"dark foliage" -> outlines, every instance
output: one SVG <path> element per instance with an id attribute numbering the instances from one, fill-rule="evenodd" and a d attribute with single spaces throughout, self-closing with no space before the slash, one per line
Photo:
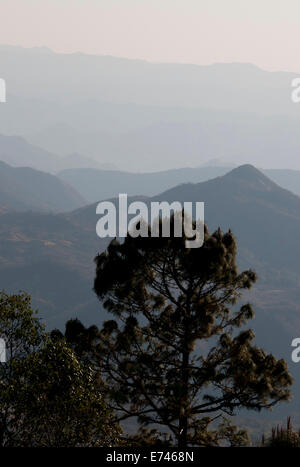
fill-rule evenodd
<path id="1" fill-rule="evenodd" d="M 104 303 L 105 308 L 117 318 L 106 322 L 101 332 L 101 343 L 98 347 L 111 405 L 118 415 L 119 421 L 136 416 L 140 427 L 156 425 L 172 435 L 173 442 L 182 447 L 189 445 L 218 445 L 225 439 L 234 445 L 246 443 L 246 435 L 225 423 L 217 430 L 208 428 L 214 420 L 234 415 L 236 409 L 243 408 L 261 411 L 289 398 L 289 387 L 292 383 L 285 360 L 278 360 L 253 344 L 254 334 L 250 329 L 237 330 L 254 316 L 251 304 L 243 304 L 237 312 L 232 310 L 243 290 L 249 289 L 256 280 L 256 274 L 250 270 L 239 273 L 236 263 L 236 242 L 231 231 L 224 233 L 219 229 L 211 235 L 205 228 L 204 246 L 197 249 L 185 248 L 185 238 L 133 238 L 128 236 L 121 245 L 116 239 L 111 242 L 107 250 L 96 258 L 95 292 Z"/>

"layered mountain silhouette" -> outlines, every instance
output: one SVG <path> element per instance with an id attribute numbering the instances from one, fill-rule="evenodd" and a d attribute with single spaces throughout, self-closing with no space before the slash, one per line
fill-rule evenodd
<path id="1" fill-rule="evenodd" d="M 210 229 L 216 229 L 219 225 L 224 230 L 231 228 L 237 237 L 240 248 L 248 252 L 244 262 L 251 260 L 254 264 L 266 264 L 266 273 L 273 266 L 279 269 L 275 276 L 279 279 L 282 268 L 289 270 L 291 274 L 300 274 L 300 263 L 297 257 L 297 251 L 298 237 L 300 233 L 300 197 L 282 188 L 251 165 L 246 165 L 237 168 L 222 176 L 200 183 L 191 183 L 181 184 L 156 196 L 146 198 L 148 204 L 152 201 L 180 201 L 205 202 L 205 218 Z M 94 231 L 96 204 L 75 211 L 69 214 L 69 219 L 83 229 Z M 286 281 L 285 271 L 281 280 Z M 118 201 L 114 200 L 117 206 Z"/>
<path id="2" fill-rule="evenodd" d="M 59 157 L 41 148 L 30 144 L 21 136 L 12 136 L 0 135 L 0 160 L 16 167 L 29 167 L 54 173 L 60 162 Z"/>
<path id="3" fill-rule="evenodd" d="M 84 198 L 76 192 L 76 190 L 55 176 L 36 170 L 26 167 L 15 168 L 10 166 L 0 160 L 0 212 L 17 211 L 42 211 L 61 212 L 75 209 L 86 204 Z"/>
<path id="4" fill-rule="evenodd" d="M 72 186 L 86 199 L 91 203 L 116 196 L 122 192 L 126 193 L 131 196 L 139 194 L 147 196 L 153 196 L 158 193 L 169 189 L 179 184 L 190 182 L 194 183 L 201 182 L 223 175 L 229 172 L 233 167 L 218 165 L 209 165 L 193 168 L 184 168 L 155 172 L 141 173 L 127 172 L 115 170 L 92 170 L 87 168 L 77 169 L 68 169 L 57 173 L 58 177 Z M 300 195 L 300 171 L 296 170 L 274 169 L 261 170 L 265 175 L 282 187 Z"/>
<path id="5" fill-rule="evenodd" d="M 100 163 L 112 163 L 123 170 L 155 171 L 181 167 L 183 163 L 188 166 L 197 166 L 208 158 L 220 158 L 227 164 L 229 160 L 238 165 L 249 162 L 258 166 L 300 168 L 299 106 L 291 101 L 291 81 L 299 75 L 293 73 L 277 72 L 270 73 L 248 63 L 233 63 L 202 66 L 183 64 L 152 63 L 139 60 L 129 60 L 112 57 L 81 54 L 58 54 L 42 48 L 28 49 L 17 47 L 0 46 L 0 61 L 8 89 L 7 104 L 0 106 L 1 132 L 7 135 L 17 134 L 26 137 L 30 143 L 60 156 L 77 152 Z M 35 167 L 46 171 L 45 167 Z"/>
<path id="6" fill-rule="evenodd" d="M 102 165 L 91 158 L 89 158 L 77 153 L 72 153 L 63 157 L 59 156 L 40 147 L 29 143 L 26 139 L 20 136 L 14 136 L 0 135 L 0 160 L 1 160 L 15 167 L 29 167 L 54 174 L 60 171 L 72 168 L 80 168 L 84 167 L 100 169 L 107 166 Z"/>
<path id="7" fill-rule="evenodd" d="M 243 166 L 233 170 L 227 174 L 205 182 L 194 184 L 182 184 L 152 198 L 142 198 L 148 202 L 153 200 L 174 201 L 205 201 L 205 220 L 211 231 L 219 226 L 224 230 L 231 228 L 237 237 L 239 248 L 239 265 L 244 268 L 254 267 L 260 277 L 255 293 L 257 302 L 264 305 L 264 310 L 271 310 L 278 320 L 282 313 L 289 314 L 289 320 L 285 320 L 285 326 L 294 326 L 299 321 L 300 301 L 300 293 L 298 286 L 300 279 L 300 263 L 298 241 L 300 234 L 300 198 L 277 185 L 252 166 Z M 95 229 L 98 218 L 96 214 L 96 203 L 65 214 L 55 215 L 32 213 L 8 213 L 1 215 L 0 231 L 1 259 L 1 283 L 4 288 L 22 288 L 33 291 L 43 317 L 52 324 L 62 324 L 66 313 L 70 316 L 78 313 L 85 319 L 85 304 L 94 298 L 91 290 L 94 271 L 93 259 L 96 254 L 104 249 L 109 241 L 97 238 Z M 66 293 L 64 298 L 55 293 L 60 289 L 62 280 L 72 288 L 72 274 L 76 275 L 76 292 L 81 298 L 77 300 L 75 309 L 71 293 Z M 89 319 L 100 322 L 101 316 L 94 300 L 95 307 L 88 310 Z M 55 273 L 57 266 L 60 273 Z"/>
<path id="8" fill-rule="evenodd" d="M 90 202 L 94 202 L 118 196 L 118 193 L 126 193 L 130 196 L 140 195 L 151 196 L 182 183 L 205 181 L 228 172 L 230 169 L 223 167 L 203 167 L 199 168 L 184 168 L 158 172 L 142 173 L 137 173 L 114 170 L 105 170 L 77 169 L 68 169 L 60 172 L 56 175 L 75 189 L 86 199 Z"/>
<path id="9" fill-rule="evenodd" d="M 109 102 L 132 102 L 142 105 L 153 105 L 177 107 L 196 107 L 255 112 L 263 114 L 298 112 L 286 97 L 286 83 L 290 85 L 292 77 L 297 77 L 297 73 L 275 73 L 267 72 L 249 63 L 220 63 L 204 66 L 190 64 L 158 63 L 107 56 L 85 54 L 81 53 L 59 54 L 44 48 L 27 48 L 0 45 L 0 60 L 5 74 L 4 78 L 10 83 L 10 92 L 14 95 L 37 99 L 41 98 L 54 102 L 68 102 L 75 97 L 79 100 L 97 99 Z M 122 86 L 120 86 L 120 76 L 122 76 Z"/>

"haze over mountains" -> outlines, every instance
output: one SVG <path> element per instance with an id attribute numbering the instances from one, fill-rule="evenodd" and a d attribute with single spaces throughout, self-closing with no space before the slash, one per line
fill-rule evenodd
<path id="1" fill-rule="evenodd" d="M 65 102 L 70 102 L 77 96 L 78 101 L 93 99 L 124 103 L 134 102 L 139 105 L 194 108 L 198 107 L 251 112 L 256 111 L 265 115 L 277 112 L 279 108 L 282 114 L 290 114 L 295 110 L 290 101 L 285 99 L 286 95 L 285 86 L 288 82 L 288 96 L 290 88 L 290 81 L 297 74 L 280 72 L 276 73 L 266 72 L 253 65 L 245 63 L 217 64 L 207 66 L 180 64 L 157 63 L 106 56 L 88 55 L 83 53 L 57 54 L 46 48 L 37 48 L 27 49 L 20 47 L 1 45 L 0 51 L 2 74 L 9 84 L 10 94 L 31 98 Z M 235 89 L 235 93 L 223 92 Z M 17 75 L 15 71 L 22 71 L 21 75 Z M 247 83 L 253 84 L 248 88 Z M 89 87 L 84 86 L 89 82 Z"/>
<path id="2" fill-rule="evenodd" d="M 113 164 L 101 164 L 91 159 L 81 155 L 75 152 L 64 157 L 61 157 L 37 146 L 31 144 L 24 138 L 20 136 L 9 136 L 0 134 L 0 159 L 10 165 L 17 167 L 29 167 L 48 172 L 53 173 L 69 168 L 82 168 L 109 169 L 113 168 Z"/>
<path id="3" fill-rule="evenodd" d="M 0 129 L 2 134 L 25 136 L 29 142 L 55 154 L 65 156 L 75 152 L 100 164 L 113 164 L 123 170 L 136 171 L 155 171 L 197 165 L 209 159 L 217 157 L 235 164 L 251 163 L 264 168 L 300 168 L 299 152 L 300 148 L 299 122 L 300 107 L 291 101 L 291 81 L 297 74 L 282 72 L 267 72 L 249 64 L 217 64 L 209 66 L 167 64 L 81 54 L 57 54 L 46 48 L 24 49 L 20 47 L 0 46 L 0 75 L 6 80 L 8 93 L 6 105 L 0 105 Z"/>
<path id="4" fill-rule="evenodd" d="M 118 171 L 83 169 L 69 169 L 62 171 L 57 174 L 59 178 L 66 182 L 91 203 L 105 199 L 115 197 L 120 193 L 126 193 L 131 196 L 139 194 L 147 196 L 151 196 L 180 184 L 190 182 L 195 183 L 208 180 L 225 174 L 230 171 L 233 167 L 213 166 L 208 165 L 194 168 L 184 168 L 148 173 L 135 173 Z M 261 171 L 267 176 L 282 187 L 287 189 L 300 196 L 300 171 L 283 169 L 267 169 Z"/>

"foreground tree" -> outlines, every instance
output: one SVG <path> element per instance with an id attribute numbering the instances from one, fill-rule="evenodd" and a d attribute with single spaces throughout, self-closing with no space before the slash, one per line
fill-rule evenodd
<path id="1" fill-rule="evenodd" d="M 97 326 L 93 325 L 87 328 L 77 319 L 71 319 L 66 322 L 64 334 L 59 329 L 55 329 L 51 332 L 51 336 L 53 339 L 65 341 L 73 350 L 80 361 L 92 365 L 95 371 L 100 368 L 98 364 L 99 358 L 98 346 L 99 340 L 99 330 Z"/>
<path id="2" fill-rule="evenodd" d="M 0 337 L 5 343 L 6 362 L 0 363 L 0 446 L 12 445 L 14 437 L 18 436 L 18 429 L 16 425 L 16 418 L 14 414 L 15 401 L 13 399 L 12 394 L 13 382 L 15 374 L 15 365 L 17 361 L 21 366 L 29 354 L 38 350 L 43 342 L 44 336 L 44 329 L 32 308 L 29 295 L 25 293 L 14 294 L 10 295 L 2 291 L 0 294 Z"/>
<path id="3" fill-rule="evenodd" d="M 113 443 L 118 443 L 120 431 L 117 424 L 112 423 L 112 416 L 100 393 L 93 369 L 79 361 L 72 350 L 63 342 L 49 340 L 38 352 L 30 354 L 22 364 L 16 364 L 14 380 L 11 390 L 11 397 L 14 402 L 14 414 L 19 435 L 15 441 L 18 446 L 33 447 L 98 447 L 109 446 Z"/>
<path id="4" fill-rule="evenodd" d="M 250 288 L 256 279 L 255 273 L 250 270 L 239 273 L 236 264 L 236 242 L 232 233 L 222 233 L 220 229 L 211 235 L 205 227 L 204 245 L 199 249 L 189 249 L 185 247 L 185 237 L 157 238 L 127 237 L 123 243 L 113 240 L 106 251 L 95 259 L 96 265 L 95 292 L 116 319 L 106 322 L 101 332 L 101 343 L 98 348 L 102 358 L 102 370 L 105 375 L 110 403 L 118 415 L 119 420 L 136 417 L 142 429 L 153 424 L 161 426 L 163 431 L 171 433 L 173 440 L 179 447 L 202 445 L 217 445 L 226 438 L 233 445 L 246 444 L 246 435 L 225 422 L 216 431 L 215 424 L 211 430 L 209 425 L 216 419 L 235 414 L 236 409 L 243 408 L 258 410 L 270 408 L 280 401 L 288 400 L 292 381 L 285 360 L 278 360 L 253 344 L 254 334 L 251 330 L 237 330 L 254 316 L 250 304 L 245 304 L 237 311 L 232 310 L 243 290 Z"/>
<path id="5" fill-rule="evenodd" d="M 5 340 L 7 349 L 7 363 L 0 363 L 0 394 L 1 446 L 48 447 L 83 446 L 109 446 L 118 442 L 120 431 L 118 425 L 112 423 L 112 415 L 104 401 L 98 386 L 97 375 L 92 367 L 80 361 L 65 341 L 52 338 L 45 332 L 30 305 L 30 297 L 26 294 L 22 294 L 9 296 L 3 292 L 0 298 L 0 336 Z"/>

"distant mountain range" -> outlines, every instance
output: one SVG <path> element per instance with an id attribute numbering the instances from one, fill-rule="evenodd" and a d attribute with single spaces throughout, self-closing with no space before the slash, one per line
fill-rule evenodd
<path id="1" fill-rule="evenodd" d="M 29 143 L 26 139 L 20 136 L 12 136 L 0 135 L 0 160 L 1 160 L 15 167 L 29 167 L 48 172 L 53 174 L 65 169 L 74 168 L 114 169 L 113 164 L 102 164 L 90 158 L 85 157 L 75 152 L 64 157 L 59 156 L 40 147 Z"/>
<path id="2" fill-rule="evenodd" d="M 73 188 L 65 182 L 54 176 L 28 167 L 12 167 L 0 160 L 0 212 L 17 211 L 38 211 L 63 212 L 78 208 L 86 204 L 85 199 Z"/>
<path id="3" fill-rule="evenodd" d="M 259 113 L 263 115 L 298 113 L 290 100 L 285 98 L 290 94 L 290 84 L 293 77 L 298 77 L 297 73 L 275 72 L 267 72 L 249 63 L 220 63 L 204 66 L 190 64 L 158 63 L 107 56 L 91 55 L 81 53 L 61 54 L 40 48 L 27 48 L 0 45 L 1 76 L 7 81 L 9 92 L 14 95 L 30 99 L 39 99 L 66 104 L 77 99 L 78 105 L 81 101 L 102 100 L 107 102 L 167 107 L 209 108 Z"/>
<path id="4" fill-rule="evenodd" d="M 134 196 L 140 194 L 147 196 L 152 196 L 180 184 L 189 182 L 194 183 L 200 182 L 224 175 L 234 167 L 220 166 L 204 166 L 192 168 L 183 168 L 158 172 L 144 173 L 135 173 L 118 171 L 82 169 L 70 169 L 59 172 L 58 177 L 69 184 L 87 200 L 92 203 L 93 202 L 115 197 L 120 193 L 126 193 L 130 196 Z M 300 171 L 296 170 L 278 169 L 261 170 L 267 176 L 282 187 L 300 195 Z"/>
<path id="5" fill-rule="evenodd" d="M 137 173 L 117 171 L 107 171 L 84 169 L 71 169 L 62 171 L 57 174 L 60 179 L 66 182 L 80 193 L 91 203 L 105 199 L 117 197 L 119 193 L 126 193 L 130 196 L 140 195 L 151 196 L 182 183 L 205 181 L 228 172 L 231 169 L 222 167 L 203 167 L 199 168 L 186 168 L 150 173 Z"/>
<path id="6" fill-rule="evenodd" d="M 24 126 L 22 130 L 29 142 L 61 155 L 73 152 L 79 152 L 102 163 L 109 160 L 123 170 L 132 171 L 155 171 L 181 167 L 184 163 L 191 166 L 197 166 L 204 162 L 206 158 L 220 158 L 226 166 L 229 161 L 233 161 L 235 165 L 248 162 L 266 167 L 282 168 L 286 167 L 300 169 L 298 157 L 300 149 L 300 140 L 298 136 L 299 120 L 298 116 L 263 116 L 252 114 L 243 114 L 230 111 L 199 109 L 170 109 L 166 111 L 142 108 L 139 113 L 154 114 L 151 123 L 141 127 L 141 122 L 137 121 L 134 129 L 126 130 L 127 120 L 137 111 L 135 106 L 127 112 L 127 107 L 120 106 L 121 115 L 117 115 L 118 107 L 114 105 L 109 110 L 109 104 L 99 102 L 96 116 L 92 115 L 89 107 L 85 108 L 85 121 L 80 125 L 74 121 L 74 117 L 70 116 L 67 124 L 51 125 L 33 133 L 24 133 Z M 112 120 L 110 128 L 105 130 L 108 124 L 104 121 L 107 113 L 113 121 L 111 114 L 115 112 L 115 119 L 123 118 L 124 128 L 119 130 Z M 82 111 L 77 111 L 82 119 Z M 74 107 L 75 116 L 78 113 Z"/>
<path id="7" fill-rule="evenodd" d="M 238 165 L 248 163 L 267 168 L 300 168 L 299 153 L 300 149 L 299 118 L 300 107 L 291 101 L 291 81 L 299 75 L 294 73 L 278 72 L 269 73 L 250 64 L 243 63 L 217 64 L 206 66 L 156 63 L 112 57 L 80 54 L 58 54 L 43 48 L 27 49 L 16 47 L 0 46 L 0 73 L 7 83 L 7 103 L 0 106 L 0 123 L 2 135 L 23 135 L 32 144 L 43 148 L 49 152 L 63 156 L 77 152 L 99 164 L 113 164 L 123 170 L 134 171 L 156 171 L 185 166 L 197 166 L 209 159 L 220 158 L 226 166 L 229 160 Z"/>

